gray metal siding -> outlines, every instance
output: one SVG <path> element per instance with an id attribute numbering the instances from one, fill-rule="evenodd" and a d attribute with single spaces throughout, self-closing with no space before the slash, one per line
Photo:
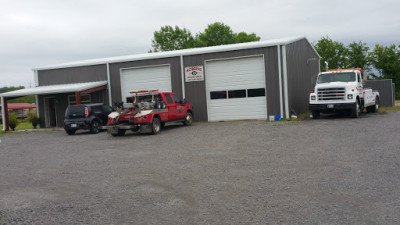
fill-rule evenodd
<path id="1" fill-rule="evenodd" d="M 268 114 L 276 114 L 280 111 L 279 104 L 279 87 L 277 57 L 277 47 L 269 47 L 265 48 L 261 48 L 216 53 L 204 54 L 200 55 L 186 56 L 184 58 L 184 67 L 195 66 L 205 66 L 204 61 L 208 60 L 230 58 L 257 55 L 264 55 L 266 78 L 267 100 L 267 104 Z M 194 117 L 194 121 L 208 121 L 206 93 L 205 81 L 200 81 L 196 82 L 185 82 L 185 91 L 186 99 L 193 105 Z M 205 79 L 207 79 L 207 75 L 205 70 Z"/>
<path id="2" fill-rule="evenodd" d="M 319 72 L 319 57 L 312 48 L 312 47 L 306 39 L 302 39 L 302 40 L 292 43 L 286 46 L 287 66 L 288 90 L 289 111 L 294 110 L 297 114 L 308 112 L 308 105 L 309 91 L 313 90 L 313 79 Z M 318 58 L 318 60 L 314 59 Z"/>
<path id="3" fill-rule="evenodd" d="M 182 97 L 182 83 L 181 76 L 180 57 L 175 57 L 173 58 L 168 58 L 148 60 L 129 62 L 120 63 L 116 63 L 110 64 L 110 79 L 111 87 L 112 103 L 122 101 L 121 90 L 120 69 L 127 68 L 138 67 L 151 66 L 155 66 L 165 64 L 169 64 L 171 72 L 171 79 L 172 91 L 178 95 L 178 96 Z"/>
<path id="4" fill-rule="evenodd" d="M 102 81 L 107 80 L 107 68 L 105 64 L 103 65 L 86 66 L 80 67 L 75 67 L 59 69 L 48 70 L 44 70 L 38 71 L 38 76 L 39 86 L 52 85 L 60 84 L 77 83 L 97 81 Z"/>
<path id="5" fill-rule="evenodd" d="M 374 90 L 378 90 L 380 95 L 380 105 L 383 106 L 394 106 L 394 86 L 391 79 L 387 79 L 383 80 L 368 80 L 365 86 L 373 89 Z"/>

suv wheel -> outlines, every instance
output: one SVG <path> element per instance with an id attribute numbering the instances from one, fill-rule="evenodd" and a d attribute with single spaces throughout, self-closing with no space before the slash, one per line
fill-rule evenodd
<path id="1" fill-rule="evenodd" d="M 91 124 L 90 129 L 90 133 L 95 134 L 99 133 L 99 122 L 96 120 L 94 120 Z"/>
<path id="2" fill-rule="evenodd" d="M 68 135 L 74 135 L 76 131 L 77 130 L 71 129 L 67 129 L 65 130 Z"/>
<path id="3" fill-rule="evenodd" d="M 159 119 L 157 118 L 153 118 L 152 126 L 152 130 L 151 134 L 155 134 L 159 133 L 159 132 L 161 128 L 161 123 Z"/>

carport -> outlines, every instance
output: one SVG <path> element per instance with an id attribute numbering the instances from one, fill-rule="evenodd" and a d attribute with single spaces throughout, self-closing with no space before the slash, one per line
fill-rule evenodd
<path id="1" fill-rule="evenodd" d="M 57 85 L 40 86 L 32 88 L 24 89 L 3 93 L 0 95 L 1 97 L 3 108 L 2 112 L 3 124 L 3 131 L 8 131 L 9 124 L 8 111 L 8 106 L 7 102 L 12 99 L 29 95 L 36 95 L 36 99 L 37 105 L 39 104 L 37 95 L 46 95 L 68 93 L 75 93 L 76 104 L 81 104 L 81 96 L 87 94 L 107 89 L 108 81 L 97 81 L 95 82 L 77 83 Z M 38 109 L 38 116 L 40 116 Z"/>

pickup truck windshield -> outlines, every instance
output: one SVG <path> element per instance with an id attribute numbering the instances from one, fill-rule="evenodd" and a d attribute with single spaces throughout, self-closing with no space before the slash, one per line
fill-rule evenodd
<path id="1" fill-rule="evenodd" d="M 323 74 L 319 75 L 318 79 L 318 83 L 322 83 L 337 82 L 354 82 L 356 79 L 355 73 L 353 72 L 347 72 L 343 73 L 339 73 Z"/>

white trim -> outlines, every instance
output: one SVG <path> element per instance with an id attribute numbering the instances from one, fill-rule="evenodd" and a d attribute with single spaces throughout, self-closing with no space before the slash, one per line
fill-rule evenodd
<path id="1" fill-rule="evenodd" d="M 204 54 L 238 50 L 267 47 L 279 45 L 284 45 L 292 43 L 300 40 L 305 38 L 309 42 L 304 36 L 298 36 L 294 37 L 285 38 L 263 41 L 251 42 L 235 44 L 217 46 L 198 48 L 179 50 L 163 52 L 150 53 L 124 56 L 107 58 L 86 60 L 56 65 L 51 66 L 47 66 L 34 68 L 36 70 L 44 70 L 64 68 L 73 67 L 84 66 L 99 65 L 109 63 L 116 63 L 130 61 L 135 61 L 162 58 L 179 57 L 179 56 Z"/>
<path id="2" fill-rule="evenodd" d="M 111 83 L 110 72 L 109 63 L 107 63 L 107 79 L 108 85 L 107 83 L 109 102 L 109 104 L 112 108 L 112 98 L 111 87 Z"/>
<path id="3" fill-rule="evenodd" d="M 39 99 L 38 95 L 35 95 L 36 105 L 37 117 L 41 118 L 40 117 L 39 110 L 40 112 L 39 107 Z"/>
<path id="4" fill-rule="evenodd" d="M 169 66 L 171 69 L 171 64 L 169 63 L 165 64 L 161 64 L 149 65 L 142 66 L 132 67 L 120 68 L 120 76 L 122 71 L 123 70 L 137 69 L 144 68 L 158 67 L 165 66 Z"/>
<path id="5" fill-rule="evenodd" d="M 43 98 L 44 100 L 44 117 L 45 115 L 44 122 L 45 128 L 48 128 L 50 123 L 49 112 L 48 105 L 49 107 L 48 99 L 51 98 L 55 98 L 53 97 L 45 97 Z"/>
<path id="6" fill-rule="evenodd" d="M 5 117 L 4 102 L 4 98 L 5 97 L 1 96 L 2 108 L 2 122 L 3 126 L 2 130 L 5 131 L 6 131 L 5 121 Z"/>
<path id="7" fill-rule="evenodd" d="M 282 74 L 281 56 L 281 52 L 280 45 L 277 46 L 278 62 L 278 68 L 279 84 L 279 90 L 280 106 L 280 113 L 282 117 L 283 115 L 283 104 L 282 87 Z"/>
<path id="8" fill-rule="evenodd" d="M 39 86 L 38 71 L 37 70 L 33 70 L 34 72 L 34 77 L 35 87 Z"/>
<path id="9" fill-rule="evenodd" d="M 264 54 L 257 54 L 253 55 L 249 55 L 241 56 L 234 57 L 220 58 L 212 59 L 204 60 L 205 64 L 206 62 L 217 61 L 221 61 L 233 59 L 247 58 L 254 57 L 258 57 L 262 56 L 264 59 Z"/>
<path id="10" fill-rule="evenodd" d="M 284 44 L 282 47 L 283 66 L 283 76 L 284 88 L 285 106 L 285 118 L 288 119 L 289 119 L 289 111 L 288 94 L 288 86 L 287 69 L 287 64 L 286 51 L 286 47 Z"/>
<path id="11" fill-rule="evenodd" d="M 109 82 L 106 81 L 95 81 L 97 82 L 76 83 L 68 84 L 54 85 L 42 86 L 31 88 L 21 89 L 14 91 L 4 93 L 0 94 L 0 96 L 7 97 L 17 97 L 29 95 L 51 94 L 64 93 L 75 92 L 79 92 L 98 87 L 105 85 Z"/>
<path id="12" fill-rule="evenodd" d="M 184 66 L 183 55 L 180 56 L 181 71 L 182 87 L 182 98 L 185 99 L 185 71 Z"/>

